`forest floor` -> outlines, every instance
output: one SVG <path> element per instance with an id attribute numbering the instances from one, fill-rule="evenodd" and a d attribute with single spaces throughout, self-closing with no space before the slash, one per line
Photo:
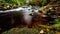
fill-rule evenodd
<path id="1" fill-rule="evenodd" d="M 22 28 L 17 28 L 19 27 L 13 28 L 11 29 L 2 33 L 3 34 L 38 34 L 42 33 L 47 34 L 60 34 L 60 25 L 58 24 L 57 24 L 50 26 L 40 25 L 40 27 L 35 27 L 37 28 L 31 27 L 33 28 L 28 28 L 27 26 Z"/>

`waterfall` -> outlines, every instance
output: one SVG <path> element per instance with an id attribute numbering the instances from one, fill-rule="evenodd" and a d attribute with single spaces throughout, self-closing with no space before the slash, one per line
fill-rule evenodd
<path id="1" fill-rule="evenodd" d="M 32 10 L 34 10 L 34 12 L 38 12 L 38 8 L 37 10 L 35 9 L 32 9 L 32 6 L 24 6 L 22 7 L 21 7 L 14 9 L 2 11 L 0 11 L 0 13 L 12 12 L 17 11 L 21 11 L 22 9 L 22 14 L 24 15 L 24 19 L 27 24 L 30 24 L 31 21 L 33 16 L 32 16 L 28 14 L 32 12 Z"/>

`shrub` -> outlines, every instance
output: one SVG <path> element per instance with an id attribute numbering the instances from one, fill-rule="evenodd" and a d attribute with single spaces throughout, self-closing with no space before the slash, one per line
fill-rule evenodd
<path id="1" fill-rule="evenodd" d="M 33 5 L 43 6 L 49 3 L 46 3 L 49 1 L 46 0 L 33 0 L 28 4 Z"/>
<path id="2" fill-rule="evenodd" d="M 25 1 L 26 0 L 5 0 L 5 2 L 15 4 L 19 6 L 24 5 Z"/>

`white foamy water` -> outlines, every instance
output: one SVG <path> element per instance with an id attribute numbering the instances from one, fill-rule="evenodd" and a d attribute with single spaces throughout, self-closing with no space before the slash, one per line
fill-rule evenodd
<path id="1" fill-rule="evenodd" d="M 32 12 L 32 10 L 27 10 L 26 8 L 23 12 L 25 21 L 28 25 L 31 21 L 32 20 L 32 16 L 31 16 L 28 14 Z"/>
<path id="2" fill-rule="evenodd" d="M 28 25 L 31 21 L 33 16 L 29 15 L 32 11 L 33 10 L 35 11 L 33 12 L 38 12 L 38 10 L 36 9 L 32 9 L 32 6 L 27 7 L 26 5 L 25 7 L 21 7 L 14 9 L 4 11 L 0 11 L 0 13 L 4 13 L 9 12 L 19 11 L 22 10 L 22 15 L 23 13 L 25 21 Z"/>

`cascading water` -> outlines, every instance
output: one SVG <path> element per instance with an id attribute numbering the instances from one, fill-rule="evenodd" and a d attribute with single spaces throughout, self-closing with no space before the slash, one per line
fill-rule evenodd
<path id="1" fill-rule="evenodd" d="M 31 24 L 32 18 L 34 16 L 29 15 L 30 13 L 34 13 L 31 11 L 38 12 L 38 9 L 34 10 L 36 9 L 32 9 L 32 7 L 28 7 L 30 8 L 24 8 L 23 13 L 25 21 L 27 25 Z"/>
<path id="2" fill-rule="evenodd" d="M 33 17 L 28 14 L 32 12 L 32 10 L 27 10 L 27 9 L 23 11 L 24 18 L 26 23 L 29 24 L 31 23 L 32 18 Z"/>
<path id="3" fill-rule="evenodd" d="M 34 7 L 30 6 L 23 6 L 25 7 L 21 7 L 14 9 L 4 11 L 0 11 L 0 13 L 12 12 L 15 11 L 16 12 L 17 11 L 21 11 L 22 9 L 22 14 L 24 15 L 24 19 L 27 25 L 28 23 L 28 26 L 31 22 L 33 16 L 32 16 L 28 14 L 32 13 L 32 10 L 34 10 L 34 12 L 38 12 L 38 9 L 31 9 Z"/>

